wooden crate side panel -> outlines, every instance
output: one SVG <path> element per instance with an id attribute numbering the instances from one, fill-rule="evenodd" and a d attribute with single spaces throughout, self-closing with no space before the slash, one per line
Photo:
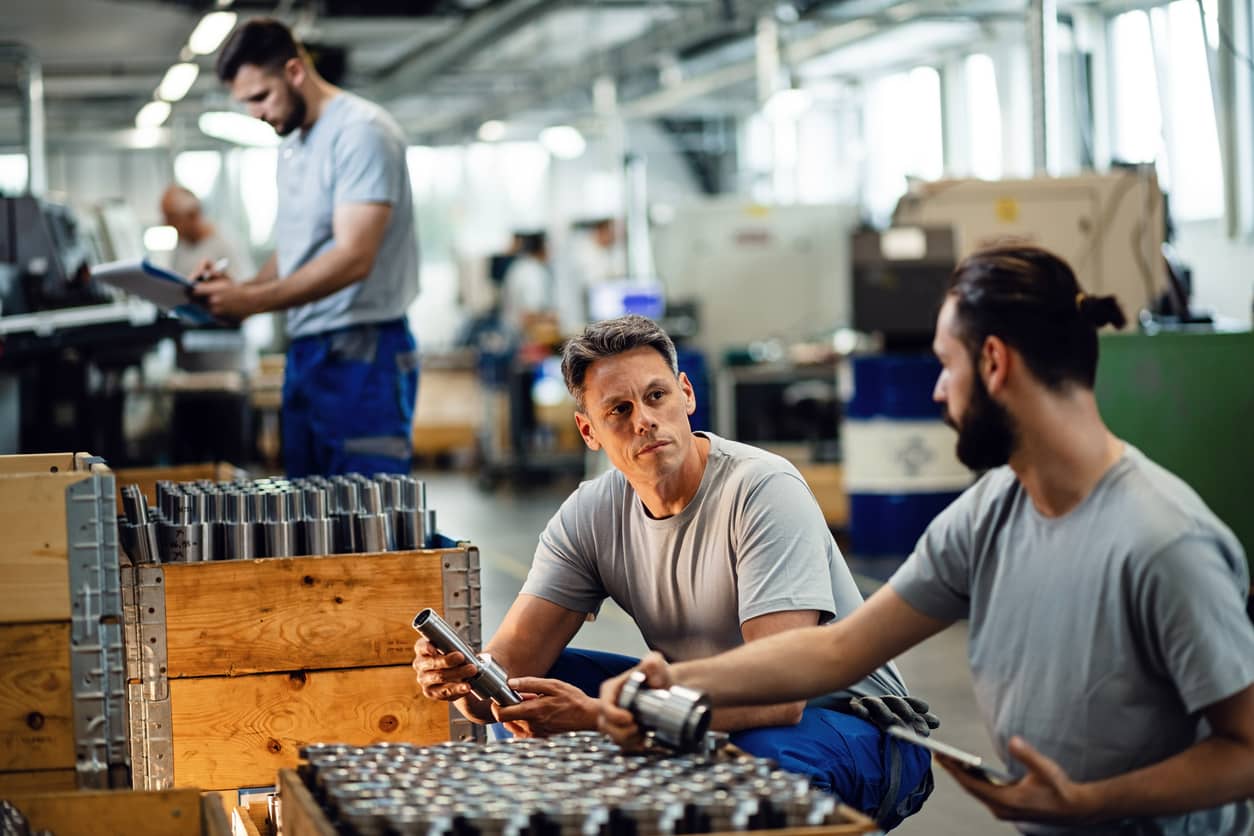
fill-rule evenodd
<path id="1" fill-rule="evenodd" d="M 0 798 L 5 798 L 14 793 L 36 793 L 66 790 L 75 790 L 77 786 L 77 774 L 75 768 L 64 769 L 9 772 L 0 772 Z"/>
<path id="2" fill-rule="evenodd" d="M 170 678 L 245 674 L 303 669 L 326 669 L 407 664 L 413 660 L 412 646 L 417 636 L 410 626 L 415 612 L 427 605 L 442 610 L 443 552 L 431 551 L 165 565 L 168 670 Z"/>
<path id="3" fill-rule="evenodd" d="M 75 455 L 71 453 L 50 453 L 46 454 L 0 455 L 0 474 L 24 474 L 66 472 L 75 470 Z"/>
<path id="4" fill-rule="evenodd" d="M 86 471 L 15 475 L 0 475 L 0 612 L 7 623 L 69 620 L 70 602 L 67 559 L 66 492 L 70 486 L 91 476 Z"/>
<path id="5" fill-rule="evenodd" d="M 70 659 L 70 622 L 0 625 L 0 771 L 75 768 L 75 754 Z"/>
<path id="6" fill-rule="evenodd" d="M 115 791 L 84 791 L 11 795 L 9 799 L 27 818 L 33 830 L 50 830 L 59 836 L 98 836 L 102 834 L 126 834 L 130 836 L 202 836 L 202 813 L 200 793 L 192 788 L 165 791 L 143 792 Z"/>
<path id="7" fill-rule="evenodd" d="M 447 704 L 424 699 L 419 693 L 412 667 L 406 666 L 171 680 L 170 685 L 175 785 L 219 789 L 275 784 L 278 769 L 297 765 L 299 748 L 307 743 L 332 741 L 361 745 L 385 741 L 433 743 L 449 739 L 449 713 Z"/>
<path id="8" fill-rule="evenodd" d="M 283 836 L 336 836 L 337 831 L 329 823 L 309 791 L 294 770 L 285 767 L 279 774 L 279 785 L 281 808 L 280 812 Z"/>
<path id="9" fill-rule="evenodd" d="M 118 490 L 118 500 L 120 508 L 120 490 L 123 485 L 138 484 L 150 505 L 155 505 L 155 482 L 165 480 L 180 482 L 207 479 L 215 481 L 231 481 L 244 472 L 238 468 L 228 463 L 203 463 L 149 468 L 125 468 L 114 471 Z"/>

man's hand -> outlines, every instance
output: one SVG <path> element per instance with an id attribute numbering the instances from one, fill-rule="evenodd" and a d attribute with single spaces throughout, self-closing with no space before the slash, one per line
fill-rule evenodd
<path id="1" fill-rule="evenodd" d="M 516 737 L 545 737 L 557 733 L 593 729 L 597 720 L 597 702 L 572 685 L 557 680 L 535 677 L 510 678 L 509 685 L 523 696 L 524 702 L 511 706 L 492 705 L 493 714 Z"/>
<path id="2" fill-rule="evenodd" d="M 915 697 L 901 697 L 893 695 L 887 695 L 880 697 L 853 697 L 835 709 L 856 716 L 873 724 L 882 730 L 886 730 L 891 726 L 900 725 L 912 730 L 921 736 L 926 737 L 930 735 L 930 730 L 939 727 L 940 721 L 936 714 L 932 713 L 927 702 Z"/>
<path id="3" fill-rule="evenodd" d="M 996 786 L 970 774 L 957 762 L 937 753 L 934 757 L 964 789 L 987 806 L 997 818 L 1012 821 L 1083 823 L 1092 819 L 1097 808 L 1086 785 L 1071 781 L 1060 765 L 1037 751 L 1021 738 L 1013 737 L 1009 745 L 1010 755 L 1027 767 L 1027 773 L 1016 783 L 1006 786 Z"/>
<path id="4" fill-rule="evenodd" d="M 477 667 L 458 652 L 445 654 L 425 638 L 419 638 L 414 645 L 415 658 L 412 664 L 424 696 L 431 700 L 455 701 L 471 695 L 471 688 L 467 681 L 477 673 Z"/>
<path id="5" fill-rule="evenodd" d="M 657 689 L 669 688 L 673 683 L 670 668 L 661 653 L 653 652 L 645 657 L 638 666 L 621 675 L 605 681 L 601 686 L 597 727 L 625 749 L 631 750 L 643 748 L 644 738 L 631 713 L 617 706 L 619 693 L 630 674 L 637 670 L 645 673 L 647 687 Z"/>
<path id="6" fill-rule="evenodd" d="M 197 282 L 191 289 L 192 295 L 212 313 L 221 319 L 238 322 L 265 309 L 260 294 L 263 288 L 249 283 L 237 283 L 228 278 L 214 278 L 206 281 Z"/>

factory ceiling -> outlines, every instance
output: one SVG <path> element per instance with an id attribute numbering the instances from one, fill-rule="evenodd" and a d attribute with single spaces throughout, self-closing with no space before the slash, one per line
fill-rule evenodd
<path id="1" fill-rule="evenodd" d="M 929 47 L 939 50 L 970 42 L 985 27 L 1022 15 L 1022 1 L 892 0 L 384 0 L 263 3 L 246 0 L 225 5 L 240 16 L 273 15 L 285 20 L 342 72 L 341 83 L 389 106 L 418 142 L 464 141 L 487 119 L 525 118 L 527 113 L 578 119 L 604 110 L 610 100 L 625 117 L 702 117 L 743 113 L 755 107 L 755 30 L 763 16 L 776 22 L 783 61 L 800 77 L 829 76 L 926 60 Z M 168 66 L 190 56 L 180 53 L 200 18 L 223 4 L 169 0 L 7 0 L 0 41 L 29 49 L 42 67 L 49 144 L 110 135 L 132 126 L 137 110 L 151 99 Z M 175 103 L 167 125 L 184 145 L 198 142 L 195 121 L 204 110 L 232 107 L 212 73 L 212 56 L 194 56 L 201 72 L 185 98 Z M 0 134 L 0 145 L 13 144 L 17 97 L 12 68 L 0 65 Z M 611 98 L 593 96 L 598 79 L 613 81 Z M 857 61 L 840 61 L 840 52 L 858 46 Z"/>

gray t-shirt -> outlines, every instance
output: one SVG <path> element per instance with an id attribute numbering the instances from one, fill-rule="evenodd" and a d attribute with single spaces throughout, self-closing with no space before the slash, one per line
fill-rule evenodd
<path id="1" fill-rule="evenodd" d="M 1184 482 L 1125 444 L 1125 452 L 1080 505 L 1058 519 L 1040 515 L 1009 467 L 992 470 L 936 518 L 889 584 L 913 607 L 935 619 L 969 619 L 969 654 L 978 704 L 1004 760 L 1010 736 L 1018 735 L 1060 764 L 1073 780 L 1087 781 L 1114 776 L 1159 762 L 1187 748 L 1207 734 L 1200 711 L 1254 683 L 1254 630 L 1244 608 L 1249 584 L 1248 569 L 1240 543 Z M 1248 803 L 1176 817 L 1139 821 L 1123 834 L 1247 834 L 1254 812 Z M 1023 824 L 1024 832 L 1058 832 L 1056 828 Z M 1013 775 L 1023 774 L 1022 764 L 1006 760 Z"/>
<path id="2" fill-rule="evenodd" d="M 290 337 L 308 336 L 351 325 L 402 318 L 419 291 L 418 256 L 410 182 L 406 162 L 406 142 L 400 127 L 382 108 L 350 93 L 340 93 L 330 100 L 308 133 L 298 130 L 286 138 L 280 147 L 277 171 L 279 197 L 275 229 L 279 277 L 285 277 L 334 246 L 332 221 L 335 208 L 344 204 L 385 203 L 393 210 L 370 272 L 364 279 L 317 301 L 287 310 L 287 331 Z"/>
<path id="3" fill-rule="evenodd" d="M 664 519 L 651 518 L 625 477 L 616 469 L 581 485 L 562 505 L 541 536 L 523 591 L 577 612 L 595 613 L 608 596 L 634 618 L 647 645 L 674 662 L 707 657 L 744 644 L 740 625 L 755 617 L 783 611 L 816 610 L 824 622 L 847 615 L 863 601 L 813 496 L 797 469 L 779 456 L 708 433 L 698 433 L 710 441 L 710 451 L 699 490 L 682 512 Z M 894 665 L 884 666 L 849 691 L 865 695 L 906 694 L 905 686 Z"/>

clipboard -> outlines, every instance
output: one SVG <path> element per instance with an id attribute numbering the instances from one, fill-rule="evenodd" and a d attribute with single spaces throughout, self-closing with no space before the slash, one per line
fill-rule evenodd
<path id="1" fill-rule="evenodd" d="M 153 303 L 157 307 L 193 324 L 202 325 L 219 325 L 226 324 L 192 299 L 190 291 L 194 283 L 185 277 L 155 265 L 145 258 L 110 262 L 96 266 L 90 271 L 93 278 Z"/>

